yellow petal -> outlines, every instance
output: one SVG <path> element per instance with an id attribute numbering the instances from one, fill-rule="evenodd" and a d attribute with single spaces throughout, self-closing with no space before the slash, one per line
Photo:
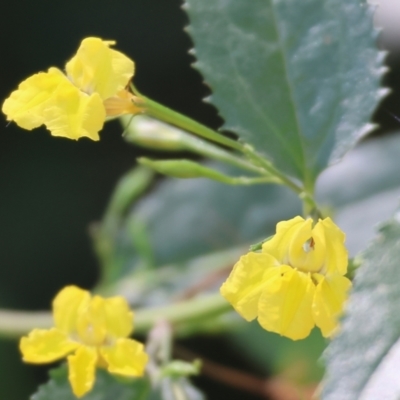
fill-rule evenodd
<path id="1" fill-rule="evenodd" d="M 338 318 L 342 312 L 345 301 L 346 301 L 348 292 L 351 286 L 350 280 L 345 277 L 338 274 L 337 275 L 325 277 L 319 274 L 314 274 L 313 277 L 318 283 L 315 292 L 313 303 L 313 312 L 315 324 L 320 328 L 324 337 L 330 337 L 335 331 L 338 324 Z"/>
<path id="2" fill-rule="evenodd" d="M 304 272 L 319 272 L 324 265 L 326 256 L 325 245 L 325 236 L 312 229 L 312 219 L 308 219 L 303 223 L 298 225 L 298 229 L 293 230 L 293 235 L 289 247 L 289 256 L 288 256 L 290 265 L 294 268 Z"/>
<path id="3" fill-rule="evenodd" d="M 264 243 L 262 247 L 262 251 L 271 255 L 275 258 L 282 264 L 289 264 L 289 250 L 290 244 L 293 238 L 297 231 L 301 229 L 310 225 L 310 237 L 311 235 L 311 227 L 310 222 L 305 221 L 302 217 L 298 216 L 294 218 L 287 221 L 282 221 L 277 224 L 276 233 L 271 239 Z"/>
<path id="4" fill-rule="evenodd" d="M 264 289 L 259 301 L 259 312 L 258 321 L 263 328 L 269 331 L 275 332 L 288 337 L 294 340 L 302 339 L 308 336 L 314 325 L 312 310 L 312 304 L 315 288 L 309 275 L 292 269 L 286 269 L 282 274 L 277 267 L 275 273 L 264 283 Z"/>
<path id="5" fill-rule="evenodd" d="M 326 218 L 319 221 L 314 229 L 315 229 L 319 226 L 323 227 L 325 237 L 326 249 L 326 263 L 325 272 L 334 274 L 336 272 L 342 275 L 345 275 L 347 271 L 348 259 L 348 254 L 346 248 L 344 244 L 345 240 L 345 235 L 338 226 L 334 224 L 330 218 Z"/>
<path id="6" fill-rule="evenodd" d="M 115 345 L 108 347 L 101 347 L 100 352 L 103 358 L 108 363 L 108 372 L 115 374 L 132 377 L 143 376 L 145 367 L 148 360 L 148 356 L 144 351 L 144 345 L 134 340 L 121 338 L 116 341 Z"/>
<path id="7" fill-rule="evenodd" d="M 264 286 L 263 276 L 267 270 L 274 266 L 276 262 L 274 258 L 268 254 L 251 252 L 242 257 L 235 265 L 228 278 L 220 288 L 221 295 L 228 300 L 239 314 L 248 321 L 254 320 L 258 313 L 258 301 Z"/>
<path id="8" fill-rule="evenodd" d="M 92 389 L 95 381 L 95 369 L 97 358 L 97 351 L 93 348 L 84 346 L 80 346 L 74 355 L 68 356 L 69 372 L 69 380 L 71 384 L 73 392 L 76 397 L 80 398 Z"/>
<path id="9" fill-rule="evenodd" d="M 58 88 L 57 92 L 43 111 L 44 123 L 53 136 L 59 136 L 77 140 L 82 137 L 88 137 L 93 140 L 99 140 L 98 132 L 102 129 L 106 116 L 104 106 L 100 97 L 97 93 L 89 95 L 80 91 L 70 83 Z"/>
<path id="10" fill-rule="evenodd" d="M 80 339 L 84 344 L 89 345 L 98 346 L 102 344 L 106 338 L 107 332 L 105 306 L 105 299 L 99 296 L 94 296 L 90 301 L 86 309 L 79 313 L 77 320 L 77 331 Z"/>
<path id="11" fill-rule="evenodd" d="M 89 94 L 97 92 L 103 100 L 113 96 L 118 92 L 126 87 L 134 72 L 134 62 L 121 53 L 108 47 L 115 43 L 111 41 L 103 41 L 98 38 L 91 37 L 83 40 L 76 54 L 66 65 L 66 71 L 68 76 L 75 85 L 80 89 Z"/>
<path id="12" fill-rule="evenodd" d="M 20 341 L 20 349 L 23 355 L 23 360 L 32 363 L 48 363 L 59 359 L 65 356 L 80 345 L 75 342 L 71 341 L 65 333 L 55 328 L 48 330 L 35 329 L 26 337 L 22 337 Z"/>
<path id="13" fill-rule="evenodd" d="M 2 108 L 3 113 L 7 115 L 7 120 L 16 122 L 21 127 L 28 130 L 35 128 L 43 124 L 44 120 L 43 112 L 56 92 L 60 84 L 65 84 L 67 81 L 66 77 L 57 68 L 51 68 L 46 72 L 42 72 L 34 75 L 28 78 L 21 83 L 16 91 L 12 92 L 10 96 L 4 102 Z"/>
<path id="14" fill-rule="evenodd" d="M 105 315 L 106 321 L 107 333 L 115 338 L 123 337 L 127 337 L 132 333 L 133 329 L 133 312 L 130 310 L 129 305 L 125 299 L 121 297 L 117 296 L 116 297 L 108 298 L 104 300 Z"/>
<path id="15" fill-rule="evenodd" d="M 71 333 L 76 332 L 78 315 L 80 312 L 88 307 L 90 300 L 90 295 L 88 291 L 79 288 L 75 286 L 67 286 L 61 290 L 53 300 L 53 316 L 55 324 L 58 329 L 67 333 Z"/>

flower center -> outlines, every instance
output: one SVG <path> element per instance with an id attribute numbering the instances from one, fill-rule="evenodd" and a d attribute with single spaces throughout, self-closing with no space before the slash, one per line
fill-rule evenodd
<path id="1" fill-rule="evenodd" d="M 308 253 L 313 250 L 314 250 L 315 243 L 313 238 L 311 237 L 310 239 L 306 241 L 303 245 L 303 250 L 307 253 Z"/>
<path id="2" fill-rule="evenodd" d="M 290 265 L 294 268 L 299 270 L 303 272 L 319 272 L 322 268 L 324 263 L 325 253 L 325 248 L 321 243 L 317 243 L 313 237 L 311 237 L 302 243 L 300 242 L 294 243 L 291 247 L 289 255 Z"/>

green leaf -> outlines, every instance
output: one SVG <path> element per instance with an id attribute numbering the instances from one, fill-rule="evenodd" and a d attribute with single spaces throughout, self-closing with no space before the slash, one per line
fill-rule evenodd
<path id="1" fill-rule="evenodd" d="M 390 399 L 394 400 L 400 398 L 400 386 L 398 376 L 398 372 L 400 368 L 400 315 L 399 311 L 400 297 L 399 285 L 400 279 L 400 214 L 396 213 L 393 218 L 381 227 L 378 236 L 368 249 L 362 254 L 363 264 L 357 271 L 353 290 L 347 306 L 347 311 L 343 321 L 341 331 L 329 346 L 326 354 L 327 370 L 322 399 L 327 400 L 339 399 L 344 400 L 362 399 L 361 400 Z"/>
<path id="2" fill-rule="evenodd" d="M 132 379 L 116 377 L 101 369 L 96 370 L 96 379 L 94 387 L 89 393 L 84 396 L 84 400 L 183 400 L 204 400 L 203 394 L 191 384 L 189 380 L 185 378 L 173 378 L 167 377 L 161 379 L 152 386 L 148 377 Z M 50 380 L 45 384 L 40 386 L 38 392 L 31 396 L 31 400 L 76 400 L 76 396 L 72 392 L 70 384 L 68 380 L 68 370 L 66 364 L 50 371 Z"/>
<path id="3" fill-rule="evenodd" d="M 94 387 L 83 399 L 88 400 L 148 400 L 147 394 L 150 392 L 150 382 L 145 378 L 141 378 L 132 380 L 124 379 L 120 379 L 115 377 L 104 370 L 97 370 L 96 377 L 96 381 Z M 76 400 L 75 396 L 72 392 L 70 384 L 68 380 L 68 368 L 64 365 L 56 369 L 50 370 L 50 380 L 39 388 L 38 392 L 31 397 L 32 400 Z"/>
<path id="4" fill-rule="evenodd" d="M 266 156 L 281 170 L 304 181 L 306 185 L 312 185 L 317 175 L 329 164 L 338 160 L 362 137 L 371 129 L 372 125 L 367 123 L 371 113 L 386 91 L 379 90 L 379 81 L 384 70 L 382 66 L 383 54 L 375 49 L 376 33 L 373 28 L 371 11 L 367 5 L 359 0 L 309 0 L 305 1 L 281 0 L 218 0 L 212 1 L 186 0 L 185 7 L 190 19 L 188 30 L 195 44 L 194 52 L 198 60 L 195 65 L 203 74 L 213 92 L 210 101 L 217 106 L 225 122 L 223 129 L 237 133 L 241 139 L 253 145 L 257 151 Z"/>
<path id="5" fill-rule="evenodd" d="M 145 227 L 154 249 L 154 261 L 157 266 L 172 264 L 179 266 L 183 263 L 196 257 L 240 246 L 246 247 L 251 243 L 272 233 L 278 221 L 289 218 L 294 214 L 299 214 L 301 209 L 299 199 L 284 187 L 271 185 L 237 186 L 228 186 L 209 180 L 179 180 L 172 179 L 161 182 L 151 194 L 136 203 L 122 225 L 119 233 L 115 238 L 116 251 L 114 261 L 119 265 L 113 265 L 120 270 L 114 274 L 120 278 L 138 266 L 139 259 L 130 232 L 130 226 L 140 220 Z"/>

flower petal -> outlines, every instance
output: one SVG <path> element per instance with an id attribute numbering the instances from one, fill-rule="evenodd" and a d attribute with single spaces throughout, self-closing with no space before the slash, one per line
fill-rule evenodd
<path id="1" fill-rule="evenodd" d="M 324 337 L 329 337 L 334 333 L 338 325 L 338 318 L 342 312 L 345 301 L 346 301 L 348 292 L 351 286 L 351 281 L 345 277 L 338 274 L 337 275 L 325 277 L 319 274 L 313 274 L 313 278 L 318 281 L 315 292 L 312 309 L 315 323 L 321 330 Z"/>
<path id="2" fill-rule="evenodd" d="M 119 338 L 116 342 L 114 346 L 107 347 L 103 347 L 99 350 L 102 356 L 108 365 L 108 371 L 115 374 L 132 377 L 143 376 L 145 367 L 148 360 L 148 356 L 144 351 L 144 345 L 132 339 Z"/>
<path id="3" fill-rule="evenodd" d="M 71 384 L 73 392 L 76 397 L 80 398 L 92 389 L 95 381 L 95 367 L 98 356 L 95 348 L 84 346 L 80 346 L 74 355 L 68 356 L 69 372 L 69 380 Z"/>
<path id="4" fill-rule="evenodd" d="M 98 132 L 102 129 L 106 116 L 104 106 L 100 96 L 96 93 L 89 95 L 80 91 L 74 86 L 69 83 L 58 88 L 57 93 L 53 96 L 52 100 L 43 111 L 44 123 L 53 136 L 59 136 L 77 140 L 82 137 L 88 137 L 95 141 L 99 140 Z"/>
<path id="5" fill-rule="evenodd" d="M 298 229 L 292 229 L 293 233 L 288 250 L 288 256 L 290 265 L 294 268 L 304 272 L 318 272 L 324 266 L 326 254 L 325 247 L 325 236 L 318 231 L 312 228 L 312 219 L 308 219 L 303 223 L 298 225 Z"/>
<path id="6" fill-rule="evenodd" d="M 105 315 L 107 331 L 108 335 L 114 336 L 116 338 L 127 337 L 132 333 L 133 329 L 133 313 L 130 309 L 129 305 L 124 297 L 116 296 L 104 300 Z"/>
<path id="7" fill-rule="evenodd" d="M 270 277 L 264 284 L 264 289 L 259 301 L 259 312 L 258 321 L 263 328 L 269 331 L 275 332 L 288 337 L 294 340 L 302 339 L 308 336 L 314 325 L 312 310 L 312 303 L 315 289 L 310 276 L 286 266 L 286 270 L 281 271 L 278 267 L 272 276 L 272 270 Z"/>
<path id="8" fill-rule="evenodd" d="M 28 78 L 21 83 L 16 91 L 12 92 L 10 96 L 4 102 L 2 108 L 3 113 L 7 115 L 7 120 L 16 122 L 21 127 L 28 130 L 38 127 L 44 123 L 43 111 L 51 100 L 60 84 L 65 84 L 67 81 L 66 77 L 57 68 L 51 68 L 46 72 L 42 72 L 34 75 Z"/>
<path id="9" fill-rule="evenodd" d="M 90 295 L 88 291 L 79 288 L 75 286 L 67 286 L 59 292 L 53 301 L 53 317 L 57 328 L 62 331 L 67 333 L 71 333 L 76 331 L 78 316 L 79 312 L 87 308 L 90 301 Z"/>
<path id="10" fill-rule="evenodd" d="M 278 223 L 276 229 L 276 233 L 271 239 L 264 243 L 262 247 L 262 251 L 271 255 L 275 258 L 282 264 L 287 264 L 289 261 L 289 250 L 290 244 L 294 236 L 298 230 L 306 229 L 304 227 L 309 230 L 310 234 L 306 240 L 311 237 L 311 220 L 304 220 L 302 217 L 298 216 L 294 218 L 287 221 L 282 221 Z"/>
<path id="11" fill-rule="evenodd" d="M 80 312 L 77 318 L 77 330 L 80 340 L 84 343 L 91 346 L 98 346 L 102 344 L 107 336 L 107 332 L 105 306 L 106 300 L 99 296 L 94 296 L 90 301 L 84 311 Z"/>
<path id="12" fill-rule="evenodd" d="M 220 288 L 221 295 L 228 300 L 239 314 L 248 321 L 255 319 L 258 312 L 258 301 L 264 286 L 264 282 L 263 277 L 267 270 L 274 266 L 276 261 L 273 257 L 268 254 L 251 252 L 242 257 L 235 265 L 228 278 Z"/>
<path id="13" fill-rule="evenodd" d="M 338 273 L 341 275 L 345 275 L 347 271 L 348 259 L 348 254 L 346 248 L 344 244 L 345 240 L 345 235 L 335 223 L 329 218 L 325 218 L 324 220 L 320 220 L 316 225 L 314 229 L 315 230 L 319 228 L 319 226 L 323 228 L 324 233 L 325 237 L 326 249 L 326 266 L 325 268 L 327 273 Z"/>
<path id="14" fill-rule="evenodd" d="M 76 54 L 66 65 L 66 71 L 68 76 L 75 85 L 80 89 L 89 94 L 97 92 L 103 100 L 113 96 L 118 92 L 126 87 L 134 72 L 134 62 L 121 53 L 108 47 L 116 42 L 109 41 L 103 41 L 99 38 L 91 37 L 83 40 Z"/>
<path id="15" fill-rule="evenodd" d="M 48 330 L 35 329 L 26 337 L 22 337 L 20 341 L 20 349 L 23 355 L 23 360 L 32 363 L 46 363 L 58 360 L 77 348 L 79 344 L 70 340 L 66 334 L 55 328 Z"/>

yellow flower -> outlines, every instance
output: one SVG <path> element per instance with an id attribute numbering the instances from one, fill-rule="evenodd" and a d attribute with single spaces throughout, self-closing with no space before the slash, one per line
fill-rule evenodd
<path id="1" fill-rule="evenodd" d="M 142 344 L 134 340 L 127 338 L 133 330 L 133 315 L 125 299 L 120 297 L 103 298 L 99 296 L 90 297 L 90 293 L 75 286 L 67 286 L 58 293 L 53 302 L 53 311 L 55 327 L 49 330 L 35 329 L 26 337 L 21 338 L 20 347 L 24 361 L 38 364 L 52 362 L 73 353 L 67 357 L 69 366 L 69 378 L 74 394 L 80 398 L 92 389 L 95 379 L 95 373 L 96 365 L 107 369 L 110 373 L 130 377 L 142 376 L 148 359 Z"/>
<path id="2" fill-rule="evenodd" d="M 278 223 L 276 235 L 271 239 L 263 244 L 261 253 L 251 252 L 241 257 L 234 267 L 230 275 L 219 291 L 244 319 L 251 321 L 257 317 L 260 324 L 264 329 L 281 334 L 295 340 L 306 338 L 315 325 L 321 329 L 323 336 L 328 337 L 334 333 L 337 327 L 337 320 L 342 311 L 351 283 L 346 277 L 348 258 L 344 243 L 346 235 L 328 218 L 319 221 L 314 227 L 311 219 L 305 220 L 299 216 L 290 220 Z"/>
<path id="3" fill-rule="evenodd" d="M 135 97 L 125 89 L 134 74 L 134 62 L 123 54 L 110 48 L 114 41 L 104 41 L 98 38 L 90 37 L 83 40 L 76 54 L 66 65 L 66 76 L 59 69 L 52 67 L 46 72 L 40 72 L 24 80 L 19 86 L 4 102 L 2 109 L 8 121 L 14 121 L 22 128 L 30 130 L 45 124 L 53 136 L 61 136 L 76 140 L 84 136 L 94 140 L 99 140 L 98 133 L 102 128 L 107 116 L 112 117 L 124 114 L 136 114 L 143 111 L 132 103 Z"/>

